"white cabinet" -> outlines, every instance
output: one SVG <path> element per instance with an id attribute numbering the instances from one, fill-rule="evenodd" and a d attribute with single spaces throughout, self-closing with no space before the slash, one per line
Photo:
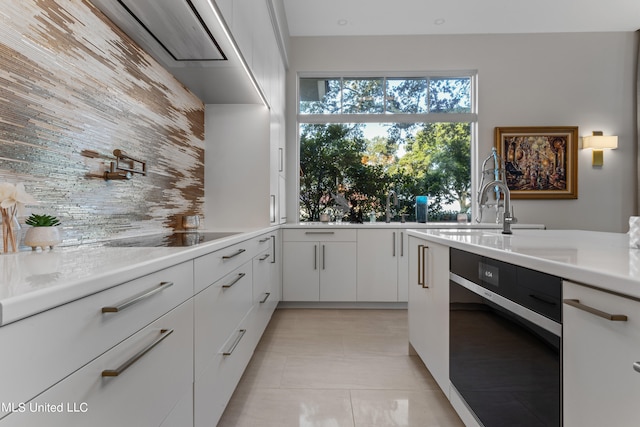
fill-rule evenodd
<path id="1" fill-rule="evenodd" d="M 92 295 L 7 325 L 0 327 L 0 342 L 3 348 L 11 351 L 0 351 L 0 376 L 3 384 L 10 384 L 10 387 L 0 385 L 0 402 L 26 402 L 127 338 L 175 307 L 193 296 L 193 262 L 186 262 L 122 284 Z M 0 418 L 7 413 L 6 407 L 0 407 Z"/>
<path id="2" fill-rule="evenodd" d="M 283 301 L 356 301 L 356 230 L 324 230 L 320 229 L 304 230 L 295 229 L 283 231 Z"/>
<path id="3" fill-rule="evenodd" d="M 449 351 L 449 247 L 409 236 L 409 278 L 408 301 L 409 341 L 443 391 L 448 395 L 449 383 L 449 365 L 448 361 Z"/>
<path id="4" fill-rule="evenodd" d="M 256 331 L 255 342 L 257 344 L 280 300 L 281 285 L 279 281 L 279 259 L 277 237 L 277 232 L 269 236 L 270 247 L 262 252 L 253 259 L 253 302 Z"/>
<path id="5" fill-rule="evenodd" d="M 405 229 L 358 229 L 357 234 L 357 300 L 373 302 L 394 302 L 407 300 L 407 271 L 408 265 L 407 238 Z"/>
<path id="6" fill-rule="evenodd" d="M 640 302 L 635 300 L 596 290 L 592 288 L 565 281 L 563 287 L 563 391 L 564 427 L 596 427 L 610 425 L 629 427 L 640 425 L 640 409 L 637 404 L 640 400 L 640 370 L 640 342 Z M 615 317 L 607 315 L 623 315 Z"/>
<path id="7" fill-rule="evenodd" d="M 194 426 L 214 426 L 222 414 L 252 355 L 256 345 L 265 329 L 280 299 L 280 283 L 279 266 L 280 250 L 277 230 L 195 259 L 195 281 L 197 290 L 203 289 L 195 296 L 194 351 Z M 229 272 L 220 278 L 220 270 Z"/>
<path id="8" fill-rule="evenodd" d="M 191 406 L 193 371 L 193 300 L 190 299 L 152 323 L 27 403 L 22 413 L 19 409 L 2 420 L 2 427 L 47 425 L 53 427 L 96 426 L 160 426 L 169 414 L 178 425 L 189 425 L 192 415 L 183 410 L 171 411 L 178 405 Z"/>

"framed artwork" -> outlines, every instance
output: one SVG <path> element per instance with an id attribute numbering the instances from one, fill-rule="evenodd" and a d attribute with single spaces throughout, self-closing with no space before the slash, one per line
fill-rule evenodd
<path id="1" fill-rule="evenodd" d="M 495 144 L 498 154 L 501 158 L 505 169 L 505 177 L 513 199 L 574 199 L 578 198 L 577 165 L 578 127 L 495 127 Z"/>

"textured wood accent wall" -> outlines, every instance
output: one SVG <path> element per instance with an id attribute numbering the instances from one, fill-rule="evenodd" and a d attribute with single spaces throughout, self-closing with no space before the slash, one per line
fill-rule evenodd
<path id="1" fill-rule="evenodd" d="M 86 0 L 6 0 L 0 9 L 0 182 L 24 182 L 27 190 L 41 203 L 26 212 L 55 214 L 62 220 L 65 244 L 93 241 L 117 236 L 134 235 L 174 228 L 183 214 L 202 214 L 204 199 L 204 104 L 185 88 Z M 102 176 L 109 166 L 114 148 L 147 162 L 148 176 L 135 175 L 129 180 L 105 181 Z"/>

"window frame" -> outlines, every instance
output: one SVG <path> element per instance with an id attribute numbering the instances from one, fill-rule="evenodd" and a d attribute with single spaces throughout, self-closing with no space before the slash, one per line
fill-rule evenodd
<path id="1" fill-rule="evenodd" d="M 300 167 L 300 124 L 362 123 L 435 123 L 440 122 L 469 123 L 471 128 L 470 154 L 471 192 L 470 196 L 472 205 L 471 214 L 471 222 L 477 215 L 477 187 L 478 136 L 478 70 L 455 70 L 451 71 L 403 72 L 298 72 L 296 78 L 296 148 L 295 152 L 296 170 Z M 410 79 L 415 78 L 461 78 L 463 77 L 470 78 L 471 113 L 386 113 L 386 95 L 384 112 L 372 114 L 362 113 L 335 114 L 327 113 L 320 114 L 300 113 L 300 79 L 305 78 L 332 79 L 367 78 L 385 78 L 385 89 L 387 78 L 397 79 L 402 78 Z M 300 174 L 295 174 L 296 178 L 295 207 L 296 223 L 300 223 L 299 205 L 300 191 Z"/>

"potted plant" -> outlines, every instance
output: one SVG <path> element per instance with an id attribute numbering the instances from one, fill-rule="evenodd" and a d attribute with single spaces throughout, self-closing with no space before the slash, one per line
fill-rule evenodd
<path id="1" fill-rule="evenodd" d="M 55 216 L 45 215 L 31 214 L 24 223 L 31 226 L 27 231 L 25 237 L 25 245 L 29 246 L 35 251 L 37 247 L 41 247 L 43 250 L 48 247 L 52 249 L 57 244 L 61 242 L 60 233 L 56 227 L 61 223 Z"/>

